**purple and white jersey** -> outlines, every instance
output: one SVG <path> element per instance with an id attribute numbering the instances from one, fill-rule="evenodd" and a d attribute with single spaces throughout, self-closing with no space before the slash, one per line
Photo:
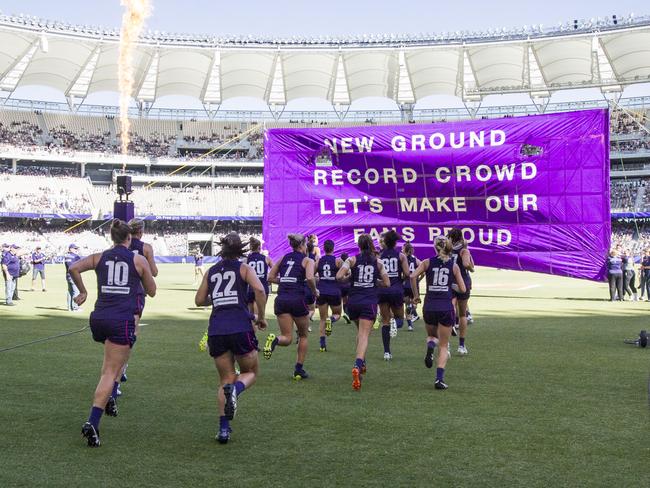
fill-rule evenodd
<path id="1" fill-rule="evenodd" d="M 417 268 L 417 261 L 416 257 L 412 255 L 410 256 L 407 255 L 406 258 L 407 258 L 409 271 L 410 274 L 414 273 Z M 404 280 L 404 288 L 409 289 L 411 289 L 410 277 L 406 277 Z"/>
<path id="2" fill-rule="evenodd" d="M 453 272 L 454 260 L 450 259 L 444 262 L 438 257 L 434 257 L 429 259 L 429 266 L 426 272 L 426 294 L 423 309 L 425 311 L 444 311 L 453 309 L 452 301 L 453 295 L 452 290 L 452 286 L 455 282 Z"/>
<path id="3" fill-rule="evenodd" d="M 351 269 L 351 285 L 349 293 L 349 304 L 359 304 L 376 305 L 378 298 L 377 281 L 379 278 L 379 270 L 377 264 L 377 259 L 374 255 L 360 254 L 356 256 L 355 264 Z"/>
<path id="4" fill-rule="evenodd" d="M 304 297 L 305 293 L 305 270 L 302 263 L 306 256 L 302 253 L 298 252 L 291 252 L 284 256 L 279 267 L 278 276 L 279 281 L 278 296 Z"/>
<path id="5" fill-rule="evenodd" d="M 136 238 L 132 238 L 130 247 L 129 248 L 134 254 L 138 254 L 144 257 L 144 244 L 141 240 Z M 140 283 L 139 292 L 140 295 L 144 295 L 144 289 L 142 285 Z"/>
<path id="6" fill-rule="evenodd" d="M 95 269 L 97 280 L 98 294 L 93 314 L 93 318 L 113 320 L 133 320 L 134 310 L 136 306 L 136 298 L 141 281 L 134 262 L 134 254 L 124 246 L 117 246 L 103 252 Z"/>
<path id="7" fill-rule="evenodd" d="M 335 296 L 339 296 L 342 290 L 336 280 L 336 276 L 338 269 L 336 263 L 336 257 L 332 255 L 325 255 L 320 258 L 318 264 L 317 271 L 319 278 L 318 285 L 318 289 L 321 295 Z"/>
<path id="8" fill-rule="evenodd" d="M 452 259 L 459 267 L 461 275 L 468 292 L 471 290 L 471 286 L 472 282 L 471 277 L 467 269 L 464 267 L 460 253 L 462 251 L 462 247 L 461 249 L 455 250 L 452 251 Z"/>
<path id="9" fill-rule="evenodd" d="M 253 270 L 257 276 L 264 287 L 268 289 L 268 275 L 269 267 L 267 263 L 266 257 L 262 254 L 257 252 L 251 252 L 247 258 L 247 263 Z"/>
<path id="10" fill-rule="evenodd" d="M 384 293 L 403 293 L 403 279 L 402 266 L 400 260 L 400 253 L 395 249 L 385 249 L 380 256 L 382 263 L 390 281 L 390 287 L 381 291 Z"/>
<path id="11" fill-rule="evenodd" d="M 208 272 L 208 290 L 209 298 L 213 308 L 209 321 L 208 336 L 236 334 L 253 330 L 251 319 L 247 304 L 247 296 L 248 284 L 242 279 L 240 267 L 244 264 L 236 259 L 224 259 L 210 268 Z"/>

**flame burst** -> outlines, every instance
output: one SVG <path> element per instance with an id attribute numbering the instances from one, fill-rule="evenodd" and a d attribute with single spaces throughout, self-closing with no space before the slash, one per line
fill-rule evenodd
<path id="1" fill-rule="evenodd" d="M 128 118 L 128 111 L 130 100 L 133 95 L 134 80 L 133 69 L 133 52 L 142 29 L 146 18 L 150 15 L 151 7 L 149 0 L 121 0 L 121 5 L 126 8 L 122 20 L 119 49 L 118 72 L 120 98 L 119 102 L 120 108 L 121 144 L 122 153 L 127 154 L 130 138 L 130 122 Z"/>

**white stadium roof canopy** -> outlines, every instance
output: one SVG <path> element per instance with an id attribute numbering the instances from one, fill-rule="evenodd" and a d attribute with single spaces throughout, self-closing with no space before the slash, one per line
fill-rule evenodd
<path id="1" fill-rule="evenodd" d="M 541 99 L 558 90 L 595 87 L 616 93 L 629 84 L 650 82 L 650 19 L 629 19 L 615 23 L 608 21 L 566 26 L 550 31 L 537 26 L 510 32 L 498 31 L 476 34 L 462 33 L 423 36 L 365 36 L 347 39 L 301 39 L 267 40 L 249 37 L 223 38 L 149 33 L 141 37 L 134 58 L 136 83 L 134 97 L 138 102 L 152 102 L 168 94 L 194 97 L 205 104 L 217 105 L 234 97 L 255 97 L 269 104 L 282 105 L 294 99 L 313 97 L 344 105 L 366 97 L 385 97 L 399 103 L 412 103 L 432 95 L 453 95 L 468 101 L 477 101 L 490 94 L 525 93 Z M 117 67 L 119 31 L 69 25 L 32 18 L 0 16 L 0 90 L 11 92 L 21 87 L 35 85 L 50 87 L 78 100 L 96 92 L 118 90 Z"/>

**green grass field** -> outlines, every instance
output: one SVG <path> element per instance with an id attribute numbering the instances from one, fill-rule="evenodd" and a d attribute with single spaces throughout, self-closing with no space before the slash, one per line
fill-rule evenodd
<path id="1" fill-rule="evenodd" d="M 434 371 L 423 366 L 425 342 L 421 320 L 413 333 L 401 332 L 393 342 L 394 361 L 383 362 L 380 333 L 372 333 L 367 373 L 361 393 L 352 391 L 350 373 L 354 357 L 355 327 L 336 323 L 327 354 L 318 352 L 318 333 L 310 335 L 311 347 L 305 366 L 312 378 L 298 383 L 291 379 L 296 349 L 280 347 L 269 362 L 261 358 L 261 373 L 256 386 L 242 395 L 231 442 L 224 447 L 214 441 L 218 420 L 215 402 L 217 375 L 210 357 L 196 348 L 207 323 L 208 311 L 193 307 L 192 267 L 181 265 L 163 265 L 160 272 L 158 297 L 148 301 L 142 331 L 130 363 L 118 418 L 102 418 L 102 448 L 88 449 L 79 433 L 89 409 L 102 358 L 101 346 L 92 342 L 89 331 L 1 353 L 2 389 L 0 396 L 0 486 L 256 486 L 260 487 L 381 486 L 563 486 L 650 487 L 650 441 L 648 387 L 650 351 L 623 344 L 622 339 L 636 336 L 641 328 L 648 328 L 649 302 L 608 303 L 606 285 L 541 275 L 480 269 L 474 277 L 476 285 L 471 305 L 475 320 L 468 333 L 469 357 L 452 356 L 447 369 L 448 391 L 433 390 Z M 22 291 L 19 307 L 0 307 L 0 348 L 83 327 L 87 321 L 94 293 L 82 313 L 66 313 L 62 266 L 48 268 L 49 292 Z M 278 329 L 273 319 L 268 330 Z"/>

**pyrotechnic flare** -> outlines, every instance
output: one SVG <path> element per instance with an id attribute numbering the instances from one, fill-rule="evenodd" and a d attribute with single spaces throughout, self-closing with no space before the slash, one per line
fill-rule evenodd
<path id="1" fill-rule="evenodd" d="M 118 70 L 120 101 L 121 149 L 123 154 L 127 153 L 130 137 L 129 133 L 130 127 L 130 122 L 128 118 L 128 110 L 130 99 L 133 94 L 134 79 L 133 72 L 133 53 L 136 43 L 144 25 L 145 19 L 151 14 L 151 0 L 121 0 L 121 3 L 126 9 L 123 15 L 119 49 Z"/>

